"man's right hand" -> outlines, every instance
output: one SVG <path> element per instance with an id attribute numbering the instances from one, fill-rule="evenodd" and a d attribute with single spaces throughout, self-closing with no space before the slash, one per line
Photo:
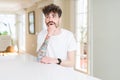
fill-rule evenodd
<path id="1" fill-rule="evenodd" d="M 47 29 L 48 33 L 47 35 L 50 37 L 51 36 L 53 36 L 56 30 L 56 26 L 54 25 L 49 25 Z"/>

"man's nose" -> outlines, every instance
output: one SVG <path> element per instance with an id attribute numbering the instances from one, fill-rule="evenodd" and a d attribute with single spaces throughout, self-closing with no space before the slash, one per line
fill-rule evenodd
<path id="1" fill-rule="evenodd" d="M 51 17 L 49 17 L 49 21 L 53 21 L 53 18 Z"/>

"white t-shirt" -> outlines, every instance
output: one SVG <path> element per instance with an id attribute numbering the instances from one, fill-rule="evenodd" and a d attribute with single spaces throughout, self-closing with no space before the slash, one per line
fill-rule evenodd
<path id="1" fill-rule="evenodd" d="M 73 33 L 65 29 L 61 29 L 61 33 L 60 34 L 55 36 L 51 36 L 48 43 L 47 52 L 47 56 L 57 58 L 66 59 L 67 55 L 67 52 L 76 50 L 77 46 L 76 48 L 76 41 L 74 37 Z M 37 48 L 37 52 L 44 41 L 47 34 L 47 30 L 43 30 L 39 33 L 38 38 L 37 45 L 38 43 Z"/>

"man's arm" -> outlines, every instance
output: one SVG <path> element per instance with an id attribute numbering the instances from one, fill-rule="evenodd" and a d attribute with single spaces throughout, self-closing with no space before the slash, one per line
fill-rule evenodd
<path id="1" fill-rule="evenodd" d="M 61 59 L 61 61 L 60 65 L 66 67 L 74 67 L 75 61 L 75 51 L 70 51 L 69 53 L 68 51 L 67 59 L 65 60 Z M 51 63 L 55 64 L 59 63 L 58 59 L 57 58 L 53 58 L 46 56 L 42 58 L 41 63 L 49 64 L 53 64 Z"/>
<path id="2" fill-rule="evenodd" d="M 70 51 L 69 53 L 68 51 L 67 59 L 66 60 L 62 60 L 61 64 L 59 65 L 66 67 L 74 67 L 75 61 L 75 51 Z"/>

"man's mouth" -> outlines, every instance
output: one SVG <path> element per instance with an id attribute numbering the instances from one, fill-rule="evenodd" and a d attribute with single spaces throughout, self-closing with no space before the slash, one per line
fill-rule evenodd
<path id="1" fill-rule="evenodd" d="M 48 24 L 51 25 L 53 25 L 53 23 Z"/>
<path id="2" fill-rule="evenodd" d="M 55 23 L 51 21 L 46 24 L 48 25 L 55 25 Z"/>

